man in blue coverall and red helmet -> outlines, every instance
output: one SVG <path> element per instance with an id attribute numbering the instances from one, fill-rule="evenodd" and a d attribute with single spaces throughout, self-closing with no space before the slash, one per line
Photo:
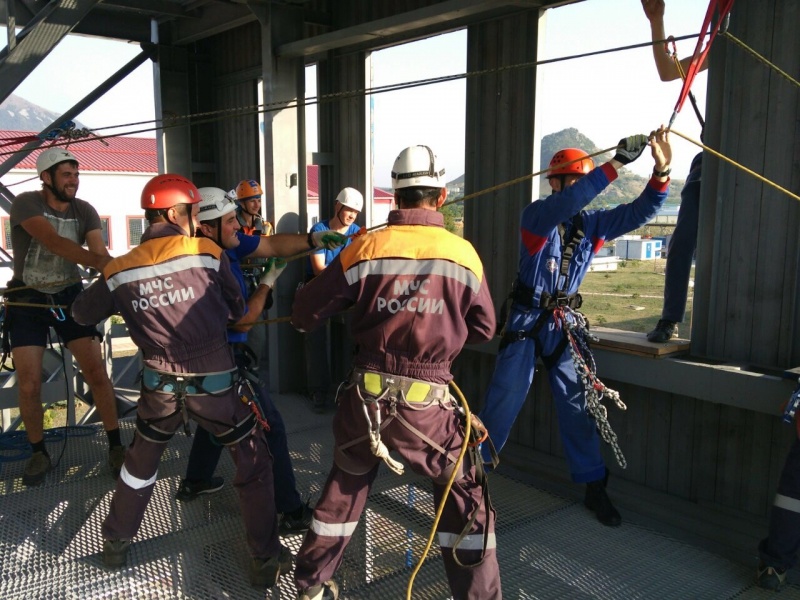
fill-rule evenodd
<path id="1" fill-rule="evenodd" d="M 548 179 L 554 194 L 530 204 L 522 211 L 519 273 L 510 297 L 511 309 L 506 322 L 494 373 L 480 415 L 497 450 L 503 448 L 513 424 L 526 399 L 533 377 L 537 358 L 541 357 L 546 367 L 558 416 L 561 436 L 573 482 L 587 484 L 585 503 L 603 525 L 618 526 L 622 519 L 605 492 L 608 475 L 599 447 L 598 424 L 588 412 L 584 384 L 576 369 L 571 352 L 566 349 L 567 339 L 564 324 L 554 317 L 554 313 L 567 314 L 580 306 L 579 287 L 588 270 L 593 257 L 605 242 L 644 225 L 657 213 L 667 196 L 671 156 L 667 132 L 663 127 L 649 137 L 637 135 L 622 139 L 613 159 L 597 168 L 585 152 L 577 149 L 567 149 L 557 152 L 551 161 Z M 609 210 L 582 211 L 616 177 L 619 169 L 639 157 L 649 144 L 655 164 L 653 175 L 641 195 L 634 201 Z M 486 462 L 492 461 L 488 445 L 483 443 L 482 451 Z"/>

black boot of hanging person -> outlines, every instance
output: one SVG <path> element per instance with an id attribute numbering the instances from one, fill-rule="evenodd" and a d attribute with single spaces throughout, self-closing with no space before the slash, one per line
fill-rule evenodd
<path id="1" fill-rule="evenodd" d="M 596 481 L 587 483 L 585 499 L 584 503 L 587 508 L 595 513 L 597 518 L 603 525 L 615 527 L 621 525 L 621 516 L 611 502 L 606 492 L 606 486 L 608 481 L 609 473 L 607 468 L 605 478 Z"/>

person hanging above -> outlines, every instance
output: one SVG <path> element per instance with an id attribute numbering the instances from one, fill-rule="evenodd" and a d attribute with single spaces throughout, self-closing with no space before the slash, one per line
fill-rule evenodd
<path id="1" fill-rule="evenodd" d="M 681 201 L 677 221 L 668 245 L 665 273 L 664 298 L 661 317 L 655 327 L 646 336 L 650 342 L 663 343 L 678 336 L 679 331 L 678 325 L 684 321 L 687 303 L 691 269 L 697 242 L 700 190 L 702 170 L 702 153 L 698 153 L 691 162 L 690 170 L 681 193 Z M 663 0 L 641 0 L 644 12 L 650 23 L 651 36 L 654 43 L 652 49 L 655 66 L 662 81 L 672 81 L 681 78 L 681 72 L 685 74 L 692 59 L 688 57 L 677 63 L 664 46 L 662 40 L 666 39 L 664 23 L 665 4 Z M 700 70 L 708 68 L 705 59 L 700 66 Z M 698 118 L 703 126 L 702 118 L 698 111 Z"/>
<path id="2" fill-rule="evenodd" d="M 650 136 L 636 135 L 622 139 L 613 159 L 597 168 L 585 152 L 572 148 L 560 150 L 552 157 L 547 177 L 553 192 L 548 198 L 532 202 L 521 214 L 519 271 L 507 303 L 511 308 L 501 330 L 502 338 L 494 372 L 479 414 L 498 452 L 505 444 L 512 426 L 525 401 L 533 379 L 537 358 L 544 362 L 558 415 L 561 437 L 573 482 L 586 484 L 585 504 L 605 526 L 620 526 L 621 517 L 606 494 L 608 472 L 600 452 L 598 427 L 606 440 L 614 440 L 613 432 L 602 417 L 604 406 L 598 406 L 597 390 L 585 387 L 594 381 L 588 369 L 593 363 L 587 346 L 575 349 L 571 342 L 581 345 L 586 333 L 582 316 L 577 310 L 581 304 L 579 289 L 593 258 L 604 243 L 643 225 L 657 213 L 667 196 L 671 156 L 668 132 L 662 127 Z M 634 201 L 609 210 L 583 210 L 602 190 L 615 180 L 619 169 L 638 158 L 649 144 L 654 162 L 654 171 L 642 194 Z M 494 459 L 488 445 L 482 444 L 483 460 L 490 464 Z"/>

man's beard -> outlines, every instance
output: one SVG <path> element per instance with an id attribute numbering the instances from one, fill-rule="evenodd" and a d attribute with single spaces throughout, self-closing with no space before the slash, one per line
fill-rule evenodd
<path id="1" fill-rule="evenodd" d="M 74 200 L 53 186 L 48 184 L 44 184 L 57 199 L 63 202 L 71 203 Z"/>

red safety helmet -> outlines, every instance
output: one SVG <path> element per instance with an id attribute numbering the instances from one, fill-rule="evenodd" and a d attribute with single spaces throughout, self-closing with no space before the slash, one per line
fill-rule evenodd
<path id="1" fill-rule="evenodd" d="M 594 167 L 594 163 L 587 153 L 582 150 L 574 148 L 567 148 L 558 151 L 553 156 L 550 162 L 547 178 L 560 175 L 587 175 Z M 570 161 L 576 161 L 566 165 L 562 164 Z"/>
<path id="2" fill-rule="evenodd" d="M 260 185 L 256 180 L 243 180 L 236 186 L 236 196 L 239 201 L 243 201 L 255 198 L 259 198 L 264 194 Z"/>
<path id="3" fill-rule="evenodd" d="M 164 174 L 153 177 L 145 186 L 141 195 L 141 209 L 167 209 L 179 204 L 195 204 L 199 202 L 201 197 L 197 187 L 189 180 L 179 175 L 173 174 Z"/>

